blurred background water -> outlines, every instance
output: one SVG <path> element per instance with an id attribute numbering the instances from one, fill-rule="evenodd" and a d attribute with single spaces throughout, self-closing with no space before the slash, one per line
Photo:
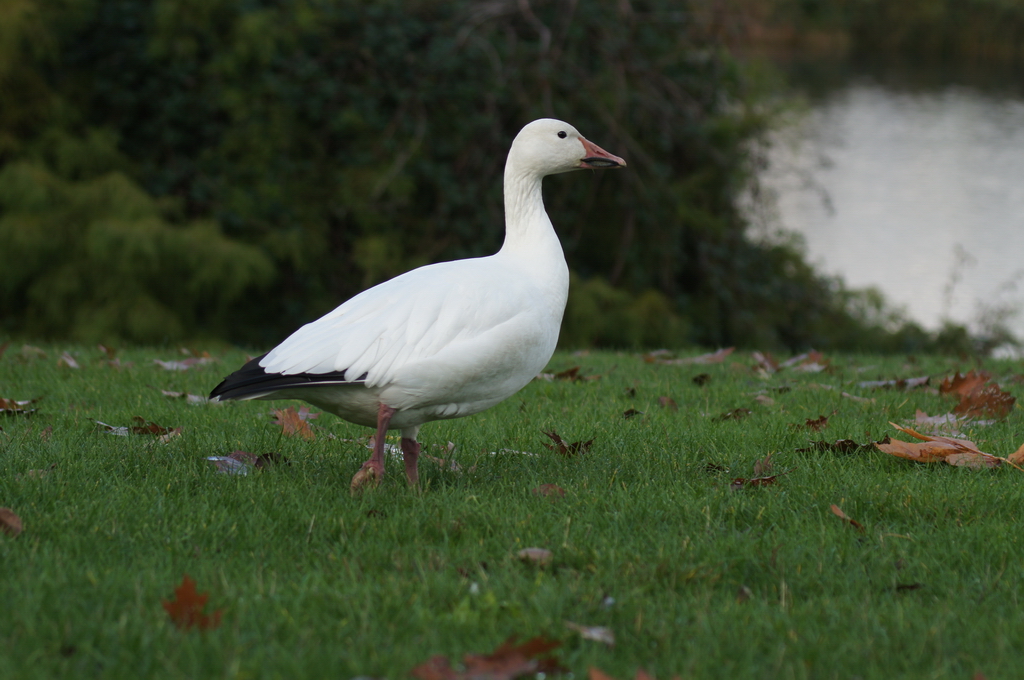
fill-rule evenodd
<path id="1" fill-rule="evenodd" d="M 842 277 L 850 288 L 874 287 L 882 291 L 890 303 L 927 328 L 934 329 L 947 321 L 964 324 L 979 333 L 1001 323 L 1018 338 L 1024 337 L 1024 197 L 1024 99 L 1011 92 L 974 87 L 963 83 L 938 83 L 912 88 L 888 84 L 871 77 L 851 77 L 839 86 L 810 99 L 809 107 L 793 124 L 777 132 L 762 181 L 777 196 L 777 223 L 802 235 L 811 261 L 825 272 Z"/>

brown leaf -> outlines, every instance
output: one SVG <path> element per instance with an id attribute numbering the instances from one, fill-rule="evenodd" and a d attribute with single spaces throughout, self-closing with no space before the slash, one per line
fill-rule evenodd
<path id="1" fill-rule="evenodd" d="M 71 354 L 65 351 L 61 355 L 58 360 L 58 366 L 66 366 L 73 369 L 79 369 L 80 367 L 76 360 L 71 355 Z"/>
<path id="2" fill-rule="evenodd" d="M 585 626 L 569 621 L 564 621 L 565 625 L 572 630 L 580 634 L 582 638 L 603 643 L 610 647 L 615 646 L 615 637 L 614 633 L 610 628 L 599 626 Z"/>
<path id="3" fill-rule="evenodd" d="M 754 369 L 770 374 L 777 372 L 779 369 L 779 364 L 770 353 L 755 351 L 750 354 L 755 363 Z"/>
<path id="4" fill-rule="evenodd" d="M 41 397 L 28 400 L 19 400 L 0 398 L 0 415 L 10 416 L 19 415 L 28 415 L 35 412 L 36 409 L 26 408 L 39 401 Z"/>
<path id="5" fill-rule="evenodd" d="M 822 415 L 815 419 L 805 419 L 805 426 L 811 430 L 817 432 L 823 430 L 828 424 L 829 416 Z"/>
<path id="6" fill-rule="evenodd" d="M 554 484 L 548 483 L 532 489 L 532 494 L 539 496 L 555 498 L 560 498 L 565 496 L 566 492 L 564 489 Z"/>
<path id="7" fill-rule="evenodd" d="M 943 380 L 939 387 L 940 394 L 948 394 L 967 395 L 976 390 L 981 388 L 989 379 L 991 376 L 988 372 L 972 370 L 962 377 L 958 370 L 952 378 L 948 377 Z"/>
<path id="8" fill-rule="evenodd" d="M 658 397 L 658 404 L 663 408 L 665 408 L 673 412 L 677 412 L 679 409 L 678 405 L 675 400 L 670 397 L 666 396 Z"/>
<path id="9" fill-rule="evenodd" d="M 767 476 L 772 470 L 773 465 L 771 459 L 773 454 L 769 453 L 766 457 L 755 462 L 753 469 L 753 474 L 757 477 Z"/>
<path id="10" fill-rule="evenodd" d="M 1019 449 L 1008 457 L 1008 461 L 1016 465 L 1024 465 L 1024 445 L 1023 443 Z"/>
<path id="11" fill-rule="evenodd" d="M 173 428 L 161 426 L 149 421 L 139 416 L 133 416 L 132 419 L 136 424 L 130 428 L 131 432 L 138 434 L 169 435 L 176 432 L 180 434 L 181 428 Z"/>
<path id="12" fill-rule="evenodd" d="M 989 384 L 960 397 L 960 401 L 953 410 L 954 414 L 967 417 L 982 418 L 986 417 L 1005 418 L 1012 412 L 1016 399 L 1013 395 L 1000 389 L 997 384 Z"/>
<path id="13" fill-rule="evenodd" d="M 0 532 L 4 533 L 12 537 L 18 536 L 22 531 L 22 523 L 21 519 L 18 515 L 8 508 L 0 508 Z"/>
<path id="14" fill-rule="evenodd" d="M 914 378 L 867 381 L 863 381 L 857 384 L 858 387 L 864 389 L 889 389 L 904 390 L 911 389 L 928 385 L 930 381 L 930 376 L 923 376 Z"/>
<path id="15" fill-rule="evenodd" d="M 946 462 L 951 465 L 975 468 L 997 466 L 1004 462 L 1015 464 L 1008 460 L 980 451 L 974 443 L 967 440 L 938 436 L 923 435 L 909 428 L 903 427 L 894 423 L 889 424 L 921 441 L 917 443 L 904 442 L 899 440 L 892 440 L 887 444 L 875 444 L 878 449 L 887 453 L 919 462 Z"/>
<path id="16" fill-rule="evenodd" d="M 702 373 L 695 376 L 691 379 L 693 383 L 701 387 L 706 385 L 711 382 L 712 378 L 711 374 Z"/>
<path id="17" fill-rule="evenodd" d="M 549 550 L 536 547 L 525 548 L 517 552 L 517 557 L 522 560 L 531 562 L 543 566 L 549 563 L 553 557 L 553 553 Z"/>
<path id="18" fill-rule="evenodd" d="M 810 446 L 804 448 L 796 449 L 797 452 L 822 451 L 829 451 L 837 453 L 852 453 L 860 450 L 871 449 L 877 444 L 888 444 L 890 438 L 886 437 L 878 442 L 873 442 L 866 444 L 859 444 L 853 440 L 847 439 L 837 440 L 833 442 L 825 441 L 810 441 Z"/>
<path id="19" fill-rule="evenodd" d="M 861 532 L 865 531 L 864 527 L 860 523 L 846 515 L 837 505 L 833 504 L 830 507 L 832 513 L 855 528 L 856 529 Z"/>
<path id="20" fill-rule="evenodd" d="M 624 418 L 629 419 L 644 414 L 644 412 L 631 408 L 623 412 Z"/>
<path id="21" fill-rule="evenodd" d="M 587 453 L 595 439 L 570 443 L 565 442 L 554 430 L 550 432 L 542 432 L 556 443 L 553 446 L 545 444 L 546 447 L 564 456 L 571 456 Z"/>
<path id="22" fill-rule="evenodd" d="M 181 584 L 175 590 L 175 597 L 170 601 L 162 600 L 162 605 L 169 615 L 173 623 L 182 630 L 188 630 L 194 626 L 202 630 L 217 628 L 221 622 L 222 610 L 215 610 L 212 615 L 205 615 L 203 611 L 209 597 L 208 593 L 197 593 L 195 582 L 185 573 Z"/>
<path id="23" fill-rule="evenodd" d="M 667 365 L 719 364 L 723 362 L 735 349 L 735 347 L 731 347 L 718 350 L 715 352 L 692 357 L 679 358 L 673 359 L 666 359 L 659 357 L 659 352 L 667 352 L 663 350 L 644 355 L 645 362 L 650 363 L 657 363 Z"/>
<path id="24" fill-rule="evenodd" d="M 436 655 L 411 670 L 410 674 L 419 680 L 511 680 L 525 675 L 565 673 L 569 670 L 562 667 L 554 656 L 545 656 L 552 650 L 561 645 L 559 641 L 548 640 L 540 635 L 516 646 L 516 637 L 512 636 L 490 654 L 465 654 L 463 658 L 464 670 L 458 671 L 453 668 L 449 659 L 442 655 Z"/>
<path id="25" fill-rule="evenodd" d="M 9 342 L 4 342 L 0 347 L 0 357 L 1 359 L 9 346 Z"/>
<path id="26" fill-rule="evenodd" d="M 215 362 L 217 360 L 208 356 L 203 356 L 199 357 L 192 357 L 182 360 L 173 360 L 169 361 L 153 360 L 153 362 L 166 370 L 179 371 L 185 371 L 197 366 Z"/>
<path id="27" fill-rule="evenodd" d="M 281 426 L 284 434 L 291 436 L 299 436 L 307 440 L 314 440 L 315 434 L 307 421 L 319 418 L 320 413 L 311 413 L 308 407 L 302 406 L 297 412 L 293 406 L 286 409 L 275 409 L 270 412 L 275 416 L 274 424 Z"/>

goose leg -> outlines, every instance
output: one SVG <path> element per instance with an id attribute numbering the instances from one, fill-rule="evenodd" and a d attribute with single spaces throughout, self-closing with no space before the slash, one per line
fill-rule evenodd
<path id="1" fill-rule="evenodd" d="M 377 485 L 384 476 L 384 450 L 386 435 L 391 418 L 397 410 L 382 403 L 378 411 L 377 426 L 372 457 L 364 463 L 361 468 L 353 477 L 350 484 L 350 492 L 357 492 L 366 484 Z"/>
<path id="2" fill-rule="evenodd" d="M 414 487 L 418 485 L 418 458 L 420 451 L 420 445 L 415 438 L 409 438 L 403 436 L 401 440 L 401 446 L 407 479 L 410 486 Z"/>

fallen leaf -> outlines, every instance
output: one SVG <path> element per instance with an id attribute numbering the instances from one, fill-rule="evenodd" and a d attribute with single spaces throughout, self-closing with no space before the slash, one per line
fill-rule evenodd
<path id="1" fill-rule="evenodd" d="M 903 427 L 894 423 L 889 424 L 921 441 L 916 443 L 893 440 L 886 444 L 875 444 L 880 451 L 919 462 L 945 462 L 951 465 L 975 468 L 994 467 L 1006 462 L 1020 469 L 1018 465 L 1012 461 L 980 451 L 974 443 L 967 440 L 938 436 L 923 435 L 909 428 Z"/>
<path id="2" fill-rule="evenodd" d="M 627 419 L 629 419 L 640 415 L 644 415 L 644 412 L 631 408 L 623 412 L 623 416 Z"/>
<path id="3" fill-rule="evenodd" d="M 823 430 L 828 424 L 829 416 L 822 415 L 815 419 L 806 419 L 804 426 L 813 431 L 817 432 Z"/>
<path id="4" fill-rule="evenodd" d="M 517 557 L 522 560 L 531 562 L 543 566 L 548 564 L 552 560 L 553 554 L 550 550 L 536 547 L 531 547 L 522 549 L 517 552 Z"/>
<path id="5" fill-rule="evenodd" d="M 221 472 L 228 474 L 247 475 L 251 469 L 264 469 L 276 464 L 286 464 L 290 465 L 290 461 L 276 452 L 272 452 L 259 455 L 237 449 L 227 456 L 211 456 L 206 458 Z"/>
<path id="6" fill-rule="evenodd" d="M 779 369 L 786 368 L 793 368 L 793 370 L 808 372 L 819 372 L 825 370 L 829 367 L 830 362 L 824 358 L 820 352 L 816 351 L 811 351 L 806 353 L 793 357 L 779 365 Z"/>
<path id="7" fill-rule="evenodd" d="M 958 370 L 954 376 L 945 378 L 942 382 L 939 387 L 940 394 L 948 394 L 967 395 L 980 388 L 990 379 L 991 375 L 988 372 L 972 370 L 962 377 Z"/>
<path id="8" fill-rule="evenodd" d="M 0 357 L 1 359 L 9 346 L 9 342 L 4 342 L 0 347 Z"/>
<path id="9" fill-rule="evenodd" d="M 753 469 L 753 474 L 757 477 L 765 476 L 770 473 L 773 467 L 773 464 L 771 459 L 773 454 L 769 453 L 766 457 L 755 462 Z"/>
<path id="10" fill-rule="evenodd" d="M 665 408 L 673 412 L 677 412 L 679 409 L 678 405 L 672 397 L 663 396 L 658 398 L 658 404 L 663 408 Z"/>
<path id="11" fill-rule="evenodd" d="M 953 408 L 953 413 L 961 416 L 979 418 L 987 417 L 1006 418 L 1012 411 L 1017 399 L 1011 394 L 1002 390 L 995 384 L 988 384 L 966 395 L 962 395 L 958 404 Z"/>
<path id="12" fill-rule="evenodd" d="M 516 645 L 516 637 L 512 636 L 491 653 L 484 655 L 467 653 L 463 657 L 464 670 L 457 670 L 453 668 L 449 659 L 442 655 L 436 655 L 410 670 L 410 675 L 419 680 L 509 680 L 528 675 L 565 673 L 569 670 L 561 666 L 556 657 L 547 655 L 563 643 L 539 636 Z"/>
<path id="13" fill-rule="evenodd" d="M 585 626 L 569 621 L 564 621 L 565 625 L 572 630 L 580 634 L 582 638 L 603 643 L 610 647 L 615 646 L 615 637 L 614 633 L 610 628 L 599 626 Z"/>
<path id="14" fill-rule="evenodd" d="M 998 421 L 992 420 L 978 420 L 967 416 L 963 416 L 952 413 L 930 416 L 920 409 L 916 409 L 913 423 L 915 428 L 925 431 L 930 434 L 939 434 L 953 436 L 963 436 L 959 428 L 968 424 L 977 427 L 993 425 Z"/>
<path id="15" fill-rule="evenodd" d="M 182 360 L 174 360 L 166 361 L 154 359 L 153 362 L 166 370 L 177 371 L 185 371 L 197 366 L 215 362 L 217 360 L 208 356 L 192 357 Z"/>
<path id="16" fill-rule="evenodd" d="M 810 446 L 804 448 L 796 449 L 797 452 L 821 451 L 827 451 L 846 454 L 855 452 L 860 450 L 873 449 L 876 444 L 889 444 L 889 438 L 887 437 L 877 442 L 873 442 L 866 444 L 859 444 L 853 440 L 848 439 L 844 439 L 832 441 L 810 441 Z"/>
<path id="17" fill-rule="evenodd" d="M 564 456 L 571 456 L 587 453 L 595 439 L 570 443 L 565 442 L 555 431 L 548 432 L 541 431 L 555 442 L 554 446 L 545 444 L 546 447 Z"/>
<path id="18" fill-rule="evenodd" d="M 202 404 L 209 403 L 209 398 L 202 395 L 197 395 L 185 392 L 180 392 L 165 390 L 161 390 L 161 393 L 165 396 L 174 399 L 185 399 L 186 403 L 193 404 Z"/>
<path id="19" fill-rule="evenodd" d="M 564 489 L 554 484 L 549 483 L 543 484 L 531 490 L 534 495 L 546 497 L 556 497 L 560 498 L 565 496 L 566 492 Z"/>
<path id="20" fill-rule="evenodd" d="M 210 616 L 203 613 L 209 597 L 208 593 L 197 593 L 195 582 L 185 573 L 181 584 L 174 590 L 175 596 L 171 601 L 162 600 L 162 605 L 169 615 L 173 623 L 182 630 L 190 630 L 193 626 L 205 631 L 217 627 L 221 624 L 222 610 L 216 610 Z"/>
<path id="21" fill-rule="evenodd" d="M 930 376 L 923 376 L 914 378 L 884 380 L 866 381 L 858 382 L 857 387 L 864 389 L 887 389 L 904 390 L 911 389 L 928 385 L 930 381 Z"/>
<path id="22" fill-rule="evenodd" d="M 4 533 L 12 537 L 18 536 L 22 531 L 22 521 L 18 515 L 8 508 L 0 508 L 0 532 Z"/>
<path id="23" fill-rule="evenodd" d="M 127 436 L 130 434 L 139 434 L 160 435 L 165 438 L 164 441 L 180 434 L 183 428 L 173 428 L 161 426 L 155 423 L 146 420 L 139 416 L 133 416 L 132 420 L 136 422 L 136 425 L 130 426 L 115 426 L 104 423 L 100 421 L 94 421 L 110 434 L 118 436 Z"/>
<path id="24" fill-rule="evenodd" d="M 648 363 L 655 363 L 669 365 L 717 364 L 723 362 L 728 356 L 734 352 L 735 347 L 728 347 L 714 352 L 691 357 L 666 359 L 661 357 L 672 354 L 666 350 L 659 350 L 644 355 L 644 361 Z"/>
<path id="25" fill-rule="evenodd" d="M 19 400 L 0 398 L 0 415 L 10 416 L 21 415 L 28 415 L 35 412 L 36 409 L 25 408 L 39 401 L 41 397 L 28 400 Z"/>
<path id="26" fill-rule="evenodd" d="M 697 385 L 702 387 L 706 385 L 711 382 L 712 378 L 711 374 L 702 373 L 695 376 L 691 379 L 693 383 Z"/>
<path id="27" fill-rule="evenodd" d="M 895 588 L 897 592 L 904 592 L 917 590 L 925 586 L 920 583 L 912 583 L 908 584 L 897 584 Z"/>
<path id="28" fill-rule="evenodd" d="M 270 412 L 275 416 L 274 424 L 281 426 L 284 434 L 291 436 L 297 435 L 307 440 L 313 440 L 316 436 L 308 422 L 319 417 L 320 413 L 311 413 L 308 407 L 302 406 L 297 412 L 293 406 L 286 409 L 275 409 Z"/>
<path id="29" fill-rule="evenodd" d="M 834 504 L 830 506 L 831 512 L 844 521 L 848 523 L 856 529 L 861 532 L 865 531 L 864 527 L 860 523 L 846 515 L 841 508 Z"/>
<path id="30" fill-rule="evenodd" d="M 774 405 L 776 403 L 774 399 L 765 395 L 762 394 L 755 396 L 755 401 L 763 405 L 768 406 Z"/>
<path id="31" fill-rule="evenodd" d="M 810 387 L 832 391 L 838 391 L 842 397 L 863 403 L 875 403 L 875 399 L 862 397 L 848 393 L 830 385 L 818 383 L 813 383 L 808 386 Z"/>
<path id="32" fill-rule="evenodd" d="M 769 375 L 779 371 L 779 364 L 770 353 L 755 351 L 750 354 L 755 363 L 755 370 Z"/>
<path id="33" fill-rule="evenodd" d="M 66 366 L 73 369 L 79 369 L 80 367 L 76 360 L 71 355 L 71 354 L 65 351 L 61 355 L 58 360 L 58 366 Z"/>

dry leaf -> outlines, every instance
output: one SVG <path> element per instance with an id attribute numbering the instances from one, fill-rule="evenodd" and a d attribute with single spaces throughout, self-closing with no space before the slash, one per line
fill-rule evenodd
<path id="1" fill-rule="evenodd" d="M 205 396 L 192 394 L 185 392 L 180 392 L 165 390 L 161 390 L 161 393 L 165 396 L 173 399 L 177 399 L 181 398 L 185 399 L 186 403 L 193 404 L 202 404 L 209 403 L 209 398 Z M 223 402 L 215 402 L 219 404 Z"/>
<path id="2" fill-rule="evenodd" d="M 8 535 L 14 537 L 18 536 L 22 531 L 22 523 L 21 519 L 18 515 L 8 508 L 0 508 L 0 532 Z"/>
<path id="3" fill-rule="evenodd" d="M 847 454 L 862 450 L 874 448 L 876 444 L 888 444 L 890 438 L 886 437 L 882 440 L 865 444 L 859 444 L 853 440 L 848 439 L 836 440 L 834 442 L 824 441 L 810 441 L 810 446 L 804 448 L 796 449 L 797 452 L 821 451 L 827 451 Z"/>
<path id="4" fill-rule="evenodd" d="M 0 415 L 12 416 L 15 415 L 28 415 L 35 412 L 36 409 L 25 408 L 39 401 L 41 397 L 28 400 L 19 400 L 0 398 Z"/>
<path id="5" fill-rule="evenodd" d="M 631 408 L 623 413 L 624 418 L 629 419 L 644 414 L 644 412 Z"/>
<path id="6" fill-rule="evenodd" d="M 962 377 L 958 371 L 952 378 L 945 378 L 939 388 L 940 394 L 953 394 L 959 397 L 959 403 L 953 410 L 954 414 L 970 417 L 986 417 L 1005 418 L 1012 412 L 1016 399 L 1010 393 L 1002 391 L 996 383 L 987 384 L 991 375 L 986 372 L 972 370 Z"/>
<path id="7" fill-rule="evenodd" d="M 564 456 L 571 456 L 587 453 L 595 439 L 570 443 L 566 442 L 554 431 L 543 433 L 554 441 L 554 446 L 545 444 L 546 447 Z"/>
<path id="8" fill-rule="evenodd" d="M 302 406 L 297 412 L 293 406 L 286 409 L 275 409 L 270 412 L 275 416 L 274 424 L 281 426 L 284 434 L 291 436 L 300 436 L 307 440 L 314 440 L 315 434 L 307 421 L 319 418 L 320 413 L 311 413 L 308 407 Z"/>
<path id="9" fill-rule="evenodd" d="M 753 474 L 757 477 L 767 476 L 771 471 L 773 466 L 771 458 L 773 454 L 769 453 L 766 457 L 755 462 L 753 469 Z"/>
<path id="10" fill-rule="evenodd" d="M 418 680 L 509 680 L 528 675 L 565 673 L 569 670 L 562 667 L 554 656 L 548 656 L 549 652 L 560 646 L 561 642 L 547 639 L 542 636 L 535 637 L 516 646 L 516 637 L 512 636 L 490 654 L 465 654 L 463 658 L 464 671 L 455 670 L 448 658 L 442 655 L 436 655 L 411 670 L 410 675 Z"/>
<path id="11" fill-rule="evenodd" d="M 163 361 L 154 359 L 153 362 L 166 370 L 179 371 L 183 371 L 191 369 L 193 367 L 214 362 L 217 360 L 208 356 L 192 357 L 182 360 Z"/>
<path id="12" fill-rule="evenodd" d="M 275 464 L 283 463 L 290 465 L 290 461 L 276 452 L 257 455 L 246 451 L 236 450 L 226 456 L 210 456 L 205 459 L 214 464 L 218 471 L 226 474 L 247 475 L 251 469 L 264 469 Z"/>
<path id="13" fill-rule="evenodd" d="M 710 374 L 705 373 L 701 373 L 693 377 L 691 381 L 695 384 L 702 387 L 706 385 L 711 382 L 712 378 Z"/>
<path id="14" fill-rule="evenodd" d="M 672 359 L 660 358 L 666 354 L 670 354 L 665 350 L 661 350 L 643 355 L 644 361 L 648 363 L 655 363 L 667 365 L 717 364 L 723 362 L 728 356 L 734 352 L 735 347 L 729 347 L 714 352 L 692 357 Z"/>
<path id="15" fill-rule="evenodd" d="M 610 628 L 598 626 L 583 626 L 570 621 L 564 621 L 565 625 L 569 628 L 579 633 L 582 638 L 603 643 L 612 648 L 615 644 L 615 637 L 614 633 Z"/>
<path id="16" fill-rule="evenodd" d="M 550 550 L 534 547 L 525 548 L 517 552 L 517 557 L 522 560 L 532 562 L 542 566 L 549 564 L 553 557 L 553 554 Z"/>
<path id="17" fill-rule="evenodd" d="M 69 353 L 65 351 L 61 355 L 58 360 L 58 366 L 66 366 L 73 369 L 79 369 L 80 367 L 76 360 Z"/>
<path id="18" fill-rule="evenodd" d="M 860 523 L 846 515 L 837 505 L 833 504 L 830 506 L 831 512 L 861 532 L 865 531 L 864 527 Z"/>
<path id="19" fill-rule="evenodd" d="M 857 384 L 858 387 L 864 389 L 891 389 L 902 390 L 911 389 L 928 385 L 930 381 L 930 376 L 922 376 L 914 378 L 884 380 L 868 381 L 863 381 Z"/>
<path id="20" fill-rule="evenodd" d="M 946 462 L 951 465 L 975 468 L 986 467 L 995 467 L 1005 462 L 1018 467 L 1014 462 L 980 451 L 974 443 L 967 440 L 938 436 L 923 435 L 909 428 L 903 427 L 894 423 L 889 424 L 921 441 L 917 443 L 905 442 L 898 440 L 892 440 L 887 444 L 875 444 L 878 449 L 887 453 L 919 462 Z"/>
<path id="21" fill-rule="evenodd" d="M 678 412 L 679 408 L 675 400 L 670 397 L 663 396 L 658 398 L 658 402 L 661 407 L 669 410 L 673 412 Z"/>
<path id="22" fill-rule="evenodd" d="M 100 426 L 106 430 L 109 434 L 120 436 L 128 436 L 129 434 L 156 435 L 160 435 L 162 440 L 166 441 L 171 438 L 180 435 L 182 428 L 175 428 L 165 427 L 146 420 L 139 416 L 133 416 L 132 420 L 136 422 L 136 425 L 130 426 L 114 426 L 98 421 L 94 421 Z"/>
<path id="23" fill-rule="evenodd" d="M 822 415 L 815 419 L 805 419 L 805 426 L 811 430 L 817 432 L 823 430 L 828 424 L 829 416 Z"/>
<path id="24" fill-rule="evenodd" d="M 181 584 L 175 590 L 175 598 L 170 601 L 162 601 L 162 605 L 169 615 L 172 621 L 179 629 L 187 630 L 195 626 L 201 630 L 206 630 L 218 627 L 221 622 L 222 610 L 215 610 L 212 615 L 205 615 L 203 611 L 209 597 L 208 593 L 198 593 L 195 588 L 196 584 L 186 573 Z"/>

